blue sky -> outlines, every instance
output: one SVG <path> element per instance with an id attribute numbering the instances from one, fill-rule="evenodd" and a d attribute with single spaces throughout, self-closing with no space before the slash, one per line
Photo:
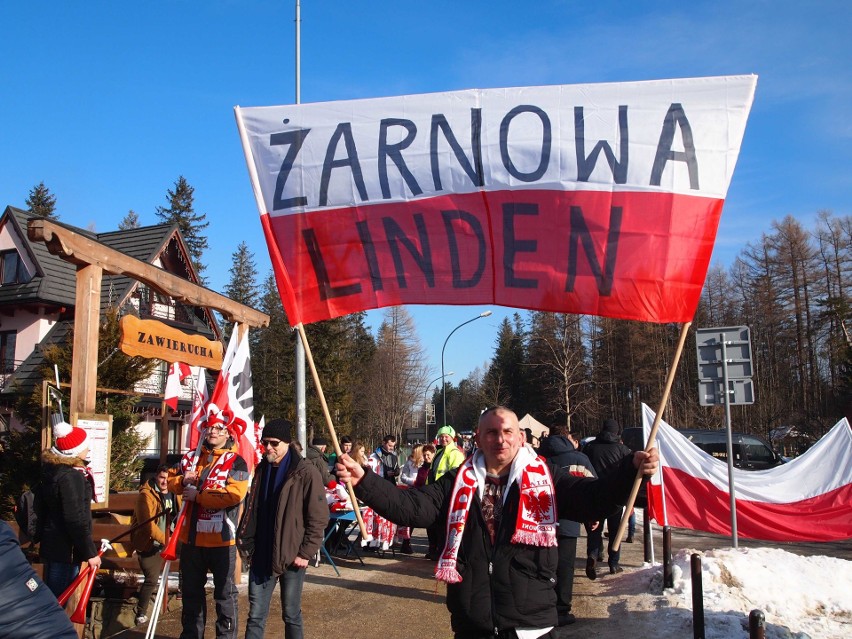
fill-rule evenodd
<path id="1" fill-rule="evenodd" d="M 472 88 L 621 81 L 753 73 L 759 76 L 755 101 L 725 207 L 713 259 L 727 265 L 745 244 L 769 230 L 772 221 L 791 214 L 809 225 L 818 210 L 828 209 L 841 216 L 852 213 L 852 5 L 848 1 L 694 1 L 690 3 L 544 0 L 526 4 L 499 0 L 450 2 L 302 0 L 302 103 Z M 195 187 L 196 210 L 207 214 L 210 249 L 205 255 L 211 287 L 219 291 L 228 281 L 231 256 L 241 240 L 253 249 L 262 278 L 270 267 L 233 115 L 233 107 L 293 103 L 295 98 L 294 0 L 150 0 L 141 4 L 94 0 L 84 3 L 45 1 L 0 3 L 0 88 L 0 205 L 23 206 L 29 190 L 42 180 L 56 196 L 62 221 L 103 231 L 113 229 L 131 208 L 145 225 L 158 222 L 153 212 L 181 174 Z M 500 320 L 516 311 L 493 306 L 494 314 L 460 329 L 448 344 L 445 364 L 455 383 L 491 357 Z M 489 307 L 420 307 L 410 307 L 436 377 L 440 374 L 441 347 L 450 330 Z M 379 324 L 381 311 L 370 312 L 371 323 Z"/>

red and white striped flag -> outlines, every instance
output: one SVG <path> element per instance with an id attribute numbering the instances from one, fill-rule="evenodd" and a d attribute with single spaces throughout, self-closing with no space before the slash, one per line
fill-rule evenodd
<path id="1" fill-rule="evenodd" d="M 239 443 L 239 451 L 248 465 L 250 473 L 257 462 L 258 439 L 253 414 L 253 394 L 248 337 L 240 339 L 236 328 L 231 336 L 223 363 L 223 367 L 207 407 L 207 427 L 219 424 L 226 426 L 232 438 Z"/>
<path id="2" fill-rule="evenodd" d="M 733 470 L 736 501 L 738 536 L 769 541 L 830 541 L 850 539 L 852 535 L 852 432 L 845 417 L 804 454 L 783 465 L 760 471 Z M 727 463 L 707 454 L 662 420 L 655 440 L 660 456 L 660 470 L 648 484 L 648 499 L 651 517 L 661 524 L 727 535 L 731 534 L 730 504 Z M 653 410 L 643 404 L 643 423 L 647 439 L 655 416 Z"/>
<path id="3" fill-rule="evenodd" d="M 170 407 L 172 411 L 176 411 L 181 392 L 181 387 L 183 380 L 191 375 L 191 370 L 189 366 L 182 362 L 176 362 L 171 364 L 165 388 L 164 397 L 165 404 Z"/>

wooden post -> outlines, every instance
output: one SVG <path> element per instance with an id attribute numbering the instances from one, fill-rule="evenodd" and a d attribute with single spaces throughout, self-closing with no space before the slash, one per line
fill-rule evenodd
<path id="1" fill-rule="evenodd" d="M 100 322 L 100 294 L 103 269 L 94 263 L 78 267 L 76 277 L 76 304 L 74 322 L 71 395 L 68 419 L 70 424 L 72 413 L 95 413 L 95 407 L 97 376 L 97 364 Z"/>
<path id="2" fill-rule="evenodd" d="M 303 324 L 299 323 L 296 327 L 305 349 L 306 359 L 309 365 L 314 383 L 329 430 L 335 452 L 339 458 L 343 453 L 340 446 L 327 404 L 322 387 Z M 354 513 L 362 535 L 362 539 L 368 540 L 369 535 L 359 509 L 357 499 L 354 493 L 354 489 L 351 482 L 347 482 L 347 487 Z"/>

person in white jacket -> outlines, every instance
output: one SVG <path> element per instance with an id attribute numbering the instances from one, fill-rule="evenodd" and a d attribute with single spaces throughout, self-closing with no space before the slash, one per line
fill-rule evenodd
<path id="1" fill-rule="evenodd" d="M 413 487 L 418 475 L 419 470 L 423 462 L 423 445 L 416 445 L 400 471 L 399 486 L 404 486 L 408 488 Z M 413 550 L 411 544 L 411 528 L 403 526 L 398 528 L 397 537 L 401 542 L 400 552 L 404 554 L 413 554 Z"/>

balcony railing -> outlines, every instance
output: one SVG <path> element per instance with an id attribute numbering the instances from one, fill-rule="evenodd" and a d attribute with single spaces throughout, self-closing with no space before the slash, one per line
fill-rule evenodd
<path id="1" fill-rule="evenodd" d="M 130 298 L 129 303 L 138 313 L 140 318 L 165 319 L 189 326 L 195 326 L 197 321 L 203 322 L 206 326 L 210 327 L 209 317 L 199 308 L 178 303 L 173 300 L 167 301 L 153 301 L 147 296 L 135 296 Z"/>
<path id="2" fill-rule="evenodd" d="M 152 394 L 163 394 L 168 376 L 168 371 L 160 370 L 156 370 L 146 379 L 136 384 L 134 390 L 138 392 Z M 195 387 L 193 377 L 188 377 L 184 381 L 180 389 L 179 400 L 185 400 L 192 401 L 195 394 Z"/>

